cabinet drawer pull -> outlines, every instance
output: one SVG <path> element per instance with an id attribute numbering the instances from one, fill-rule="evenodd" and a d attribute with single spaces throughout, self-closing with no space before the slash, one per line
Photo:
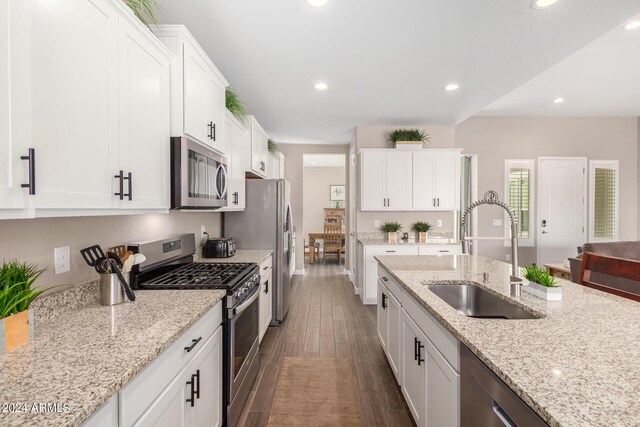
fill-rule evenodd
<path id="1" fill-rule="evenodd" d="M 192 375 L 192 379 L 195 375 L 196 381 L 195 396 L 198 400 L 200 397 L 200 370 L 198 369 L 196 373 L 197 374 Z"/>
<path id="2" fill-rule="evenodd" d="M 124 198 L 124 173 L 121 169 L 118 175 L 113 176 L 119 180 L 119 192 L 114 193 L 115 196 L 119 196 L 119 200 L 123 200 Z"/>
<path id="3" fill-rule="evenodd" d="M 28 155 L 24 156 L 20 156 L 21 160 L 28 160 L 28 172 L 29 182 L 26 184 L 21 184 L 21 188 L 28 188 L 29 195 L 36 195 L 36 187 L 35 164 L 35 149 L 29 147 L 28 151 Z"/>
<path id="4" fill-rule="evenodd" d="M 212 139 L 215 143 L 216 139 L 216 124 L 214 123 L 212 123 Z"/>
<path id="5" fill-rule="evenodd" d="M 414 360 L 417 360 L 418 358 L 418 341 L 417 337 L 414 337 Z"/>
<path id="6" fill-rule="evenodd" d="M 381 277 L 384 282 L 387 282 L 388 280 L 389 279 L 385 276 L 383 276 Z"/>
<path id="7" fill-rule="evenodd" d="M 383 291 L 382 296 L 382 308 L 385 309 L 387 308 L 386 300 L 387 298 L 386 294 Z"/>
<path id="8" fill-rule="evenodd" d="M 420 364 L 425 362 L 424 358 L 422 358 L 422 349 L 424 349 L 424 344 L 423 346 L 420 340 L 417 340 L 417 359 L 418 365 L 422 365 Z"/>
<path id="9" fill-rule="evenodd" d="M 239 201 L 239 194 L 238 192 L 234 192 L 233 195 L 234 199 L 233 200 L 233 204 L 238 205 Z"/>
<path id="10" fill-rule="evenodd" d="M 265 288 L 264 293 L 267 294 L 268 294 L 269 290 L 269 281 L 267 281 L 269 280 L 265 281 Z"/>
<path id="11" fill-rule="evenodd" d="M 386 253 L 396 253 L 396 251 L 394 250 L 386 250 Z"/>
<path id="12" fill-rule="evenodd" d="M 439 250 L 439 252 L 444 253 L 448 253 L 451 251 L 447 250 Z"/>
<path id="13" fill-rule="evenodd" d="M 201 341 L 202 337 L 198 337 L 197 339 L 193 339 L 191 345 L 187 347 L 185 347 L 183 348 L 187 351 L 185 352 L 191 352 L 197 344 Z"/>
<path id="14" fill-rule="evenodd" d="M 190 385 L 190 398 L 186 398 L 186 402 L 190 403 L 190 407 L 194 407 L 195 401 L 195 379 L 196 375 L 194 374 L 193 374 L 190 381 L 187 381 L 186 385 Z"/>

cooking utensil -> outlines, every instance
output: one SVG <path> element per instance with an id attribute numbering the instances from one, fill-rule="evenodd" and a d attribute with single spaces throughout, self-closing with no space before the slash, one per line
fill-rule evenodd
<path id="1" fill-rule="evenodd" d="M 120 256 L 110 250 L 108 251 L 107 252 L 107 258 L 115 260 L 119 268 L 123 268 L 122 267 L 123 264 L 121 259 Z"/>
<path id="2" fill-rule="evenodd" d="M 108 249 L 108 252 L 112 252 L 119 256 L 118 257 L 122 258 L 122 257 L 127 251 L 127 249 L 125 245 L 118 245 Z"/>
<path id="3" fill-rule="evenodd" d="M 135 295 L 123 275 L 115 260 L 111 259 L 107 260 L 112 264 L 111 270 L 118 276 L 124 291 L 130 301 L 135 301 Z"/>
<path id="4" fill-rule="evenodd" d="M 80 250 L 81 254 L 88 265 L 95 268 L 98 262 L 102 259 L 106 258 L 104 253 L 99 245 L 94 245 Z"/>
<path id="5" fill-rule="evenodd" d="M 103 258 L 99 258 L 96 262 L 95 268 L 98 273 L 110 273 L 110 270 L 111 266 L 107 258 L 101 257 Z"/>
<path id="6" fill-rule="evenodd" d="M 124 263 L 128 258 L 133 256 L 134 255 L 132 251 L 127 251 L 120 257 L 124 265 Z"/>
<path id="7" fill-rule="evenodd" d="M 133 256 L 129 256 L 124 262 L 122 267 L 122 271 L 125 273 L 129 273 L 134 263 L 134 258 Z"/>
<path id="8" fill-rule="evenodd" d="M 133 265 L 137 265 L 143 263 L 145 260 L 146 262 L 146 256 L 140 253 L 136 253 L 133 257 L 134 260 Z"/>

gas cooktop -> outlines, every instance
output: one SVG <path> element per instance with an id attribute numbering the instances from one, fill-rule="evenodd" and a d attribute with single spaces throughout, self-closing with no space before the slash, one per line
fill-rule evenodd
<path id="1" fill-rule="evenodd" d="M 245 278 L 260 268 L 256 264 L 242 263 L 223 263 L 219 264 L 190 262 L 186 264 L 164 266 L 142 274 L 137 281 L 137 287 L 144 289 L 225 289 L 230 291 L 242 283 Z"/>

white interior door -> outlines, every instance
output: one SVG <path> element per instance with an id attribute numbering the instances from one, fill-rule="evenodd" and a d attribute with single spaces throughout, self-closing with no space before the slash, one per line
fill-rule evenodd
<path id="1" fill-rule="evenodd" d="M 576 254 L 576 248 L 586 242 L 586 205 L 587 187 L 586 172 L 587 162 L 586 158 L 541 158 L 539 162 L 539 190 L 538 241 L 537 260 L 539 265 L 551 262 L 560 262 Z"/>

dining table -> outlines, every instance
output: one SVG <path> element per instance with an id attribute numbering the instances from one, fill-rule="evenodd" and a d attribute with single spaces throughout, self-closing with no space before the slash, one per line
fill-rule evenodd
<path id="1" fill-rule="evenodd" d="M 325 240 L 325 232 L 308 232 L 309 252 L 309 263 L 314 265 L 315 255 L 315 249 L 316 251 L 315 244 L 316 240 Z M 345 241 L 345 233 L 341 233 L 340 235 L 343 242 Z"/>

